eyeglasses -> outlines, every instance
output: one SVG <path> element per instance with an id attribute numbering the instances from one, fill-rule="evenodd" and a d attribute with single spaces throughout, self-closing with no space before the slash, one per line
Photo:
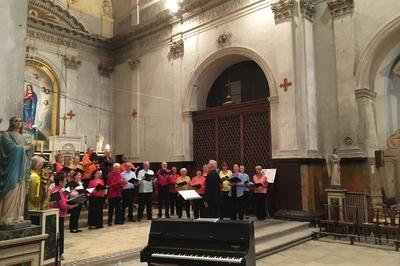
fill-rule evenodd
<path id="1" fill-rule="evenodd" d="M 21 120 L 15 120 L 12 122 L 24 122 Z"/>

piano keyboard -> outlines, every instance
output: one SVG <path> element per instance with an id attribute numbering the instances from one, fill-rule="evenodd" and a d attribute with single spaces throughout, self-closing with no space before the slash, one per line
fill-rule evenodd
<path id="1" fill-rule="evenodd" d="M 191 260 L 200 261 L 219 262 L 230 263 L 234 264 L 238 264 L 242 263 L 243 258 L 233 257 L 212 256 L 206 255 L 184 254 L 163 253 L 154 253 L 150 255 L 152 256 L 150 257 L 159 258 L 175 259 L 182 260 Z"/>

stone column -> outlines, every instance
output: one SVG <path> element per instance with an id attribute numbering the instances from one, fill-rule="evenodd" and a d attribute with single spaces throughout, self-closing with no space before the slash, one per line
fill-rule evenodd
<path id="1" fill-rule="evenodd" d="M 272 154 L 272 158 L 276 158 L 278 156 L 279 150 L 279 118 L 278 120 L 279 114 L 279 97 L 277 96 L 272 96 L 268 98 L 268 99 L 270 103 L 270 107 L 271 127 L 271 138 Z"/>
<path id="2" fill-rule="evenodd" d="M 355 96 L 354 81 L 355 51 L 355 41 L 354 37 L 352 15 L 354 4 L 354 0 L 328 0 L 328 7 L 331 11 L 334 35 L 334 40 L 336 63 L 336 68 L 338 104 L 338 138 L 339 152 L 341 157 L 359 157 L 363 155 L 359 147 L 357 129 L 358 121 L 357 112 L 357 108 Z"/>
<path id="3" fill-rule="evenodd" d="M 304 139 L 303 143 L 305 152 L 305 157 L 320 157 L 318 146 L 318 136 L 317 113 L 316 87 L 315 68 L 314 42 L 313 21 L 313 15 L 315 8 L 315 6 L 311 0 L 300 0 L 299 4 L 300 10 L 299 26 L 300 34 L 297 46 L 298 50 L 298 73 L 299 83 L 297 96 L 300 100 L 301 104 L 303 119 L 303 123 L 304 127 L 302 136 Z"/>
<path id="4" fill-rule="evenodd" d="M 0 3 L 0 29 L 2 36 L 2 41 L 0 44 L 0 92 L 2 96 L 0 98 L 0 120 L 3 120 L 0 124 L 0 130 L 6 130 L 9 125 L 9 119 L 13 116 L 18 115 L 22 115 L 23 92 L 24 78 L 25 56 L 25 40 L 27 28 L 27 0 L 13 1 L 15 0 L 2 0 Z"/>
<path id="5" fill-rule="evenodd" d="M 294 71 L 295 67 L 294 50 L 294 40 L 293 31 L 294 27 L 293 18 L 293 12 L 295 4 L 295 0 L 280 0 L 279 2 L 272 4 L 271 8 L 274 14 L 276 26 L 275 33 L 275 50 L 277 66 L 276 77 L 278 86 L 279 106 L 278 104 L 279 122 L 279 152 L 275 158 L 280 157 L 286 158 L 289 157 L 300 157 L 300 153 L 298 145 L 298 141 L 296 119 L 296 98 L 295 94 L 298 84 L 294 83 L 295 76 Z"/>
<path id="6" fill-rule="evenodd" d="M 364 152 L 370 159 L 375 156 L 375 152 L 378 148 L 377 132 L 376 128 L 375 113 L 375 103 L 376 93 L 371 90 L 367 89 L 359 89 L 355 91 L 358 108 L 359 119 L 360 125 L 360 143 L 362 144 Z"/>

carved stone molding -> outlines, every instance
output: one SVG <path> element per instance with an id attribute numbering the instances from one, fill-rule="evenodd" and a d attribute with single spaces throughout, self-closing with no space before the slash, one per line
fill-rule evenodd
<path id="1" fill-rule="evenodd" d="M 355 91 L 356 99 L 365 98 L 367 98 L 373 100 L 375 99 L 377 94 L 373 91 L 369 89 L 365 88 L 361 89 L 358 89 Z"/>
<path id="2" fill-rule="evenodd" d="M 328 0 L 327 5 L 328 3 L 328 7 L 331 11 L 332 16 L 335 17 L 350 13 L 353 11 L 354 7 L 354 0 Z"/>
<path id="3" fill-rule="evenodd" d="M 313 15 L 315 11 L 315 5 L 312 0 L 300 0 L 300 9 L 302 16 L 306 18 L 307 19 L 312 22 L 313 20 Z"/>
<path id="4" fill-rule="evenodd" d="M 130 57 L 127 61 L 127 62 L 131 68 L 131 70 L 133 70 L 137 69 L 140 64 L 140 60 L 138 59 L 132 59 Z"/>
<path id="5" fill-rule="evenodd" d="M 295 1 L 293 0 L 280 0 L 277 2 L 272 4 L 271 7 L 272 10 L 274 14 L 274 18 L 276 23 L 282 22 L 288 18 L 291 18 L 293 15 L 293 11 L 295 3 Z"/>
<path id="6" fill-rule="evenodd" d="M 393 69 L 393 73 L 394 73 L 399 76 L 400 76 L 400 61 L 398 62 L 397 63 Z"/>
<path id="7" fill-rule="evenodd" d="M 98 72 L 100 76 L 105 77 L 110 77 L 111 73 L 114 71 L 114 67 L 111 65 L 100 65 L 102 64 L 98 65 Z"/>
<path id="8" fill-rule="evenodd" d="M 66 67 L 66 68 L 71 69 L 78 69 L 81 63 L 81 61 L 74 56 L 70 56 L 64 55 L 63 58 L 64 63 Z"/>
<path id="9" fill-rule="evenodd" d="M 389 151 L 390 150 L 399 150 L 400 148 L 400 129 L 398 130 L 388 138 L 387 143 Z"/>
<path id="10" fill-rule="evenodd" d="M 169 54 L 171 58 L 175 59 L 180 57 L 183 56 L 184 52 L 184 42 L 181 38 L 180 40 L 172 42 L 170 45 L 170 52 Z"/>
<path id="11" fill-rule="evenodd" d="M 230 32 L 223 32 L 225 33 L 221 33 L 217 38 L 217 40 L 218 46 L 222 47 L 230 42 L 232 35 Z"/>

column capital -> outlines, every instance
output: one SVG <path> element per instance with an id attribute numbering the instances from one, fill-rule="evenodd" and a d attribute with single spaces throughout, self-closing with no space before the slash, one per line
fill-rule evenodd
<path id="1" fill-rule="evenodd" d="M 315 12 L 315 5 L 312 0 L 300 0 L 300 9 L 302 16 L 312 22 L 313 20 L 313 15 Z"/>
<path id="2" fill-rule="evenodd" d="M 352 13 L 354 8 L 354 0 L 328 0 L 327 3 L 330 10 L 333 17 L 337 17 L 345 14 Z"/>
<path id="3" fill-rule="evenodd" d="M 280 0 L 277 2 L 272 4 L 271 7 L 272 10 L 274 14 L 275 23 L 279 23 L 289 18 L 293 17 L 293 11 L 295 3 L 295 1 L 293 0 Z"/>
<path id="4" fill-rule="evenodd" d="M 70 56 L 64 55 L 63 58 L 64 63 L 66 67 L 67 68 L 72 69 L 74 69 L 77 70 L 81 63 L 81 61 L 74 56 Z"/>
<path id="5" fill-rule="evenodd" d="M 110 77 L 111 73 L 114 71 L 114 67 L 111 65 L 105 65 L 99 64 L 98 67 L 98 72 L 100 76 L 106 77 Z"/>

